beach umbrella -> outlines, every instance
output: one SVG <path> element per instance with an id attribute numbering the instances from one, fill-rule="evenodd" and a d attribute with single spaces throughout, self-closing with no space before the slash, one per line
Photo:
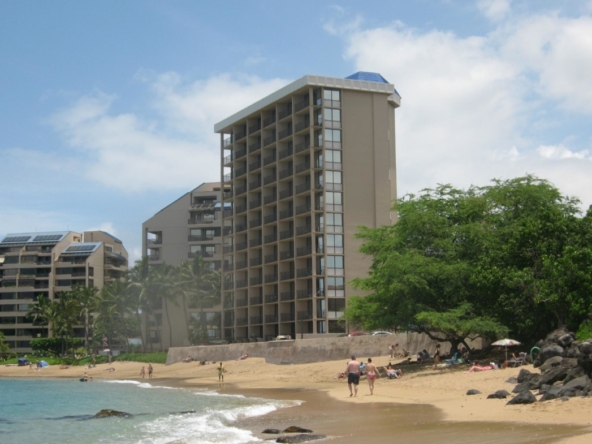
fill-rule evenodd
<path id="1" fill-rule="evenodd" d="M 507 347 L 512 346 L 520 345 L 521 343 L 515 340 L 505 338 L 507 339 L 501 339 L 493 343 L 492 346 L 501 346 L 505 347 L 506 351 L 506 361 L 508 360 L 507 351 Z"/>

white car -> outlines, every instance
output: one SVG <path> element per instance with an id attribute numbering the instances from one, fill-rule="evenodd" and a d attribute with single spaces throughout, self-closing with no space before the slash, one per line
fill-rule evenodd
<path id="1" fill-rule="evenodd" d="M 384 335 L 392 335 L 392 333 L 391 332 L 383 331 L 376 331 L 372 333 L 373 336 Z"/>
<path id="2" fill-rule="evenodd" d="M 290 335 L 278 335 L 275 339 L 276 341 L 285 340 L 290 340 L 292 339 Z"/>

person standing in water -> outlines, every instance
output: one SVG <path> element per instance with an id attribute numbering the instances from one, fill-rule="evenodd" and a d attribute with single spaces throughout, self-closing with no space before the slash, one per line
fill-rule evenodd
<path id="1" fill-rule="evenodd" d="M 357 396 L 359 382 L 360 376 L 360 364 L 356 359 L 354 355 L 352 355 L 351 360 L 347 365 L 345 372 L 347 376 L 348 380 L 348 387 L 350 392 L 350 396 Z M 353 391 L 351 390 L 353 385 Z"/>
<path id="2" fill-rule="evenodd" d="M 372 359 L 368 357 L 368 362 L 366 366 L 366 373 L 367 375 L 370 392 L 371 395 L 373 395 L 374 385 L 375 380 L 378 376 L 378 372 L 376 366 L 372 363 Z"/>
<path id="3" fill-rule="evenodd" d="M 150 378 L 151 380 L 153 372 L 153 368 L 151 364 L 149 362 L 148 367 L 149 380 Z"/>
<path id="4" fill-rule="evenodd" d="M 143 380 L 145 377 L 145 368 L 143 365 L 141 369 L 140 375 L 142 378 Z"/>
<path id="5" fill-rule="evenodd" d="M 224 376 L 225 370 L 221 361 L 220 364 L 218 368 L 218 374 L 219 382 L 224 382 Z"/>

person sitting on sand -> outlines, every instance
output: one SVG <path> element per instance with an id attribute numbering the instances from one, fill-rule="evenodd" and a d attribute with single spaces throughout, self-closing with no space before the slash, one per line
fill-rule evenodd
<path id="1" fill-rule="evenodd" d="M 407 349 L 403 348 L 402 355 L 404 357 L 408 357 L 409 355 L 409 353 Z"/>
<path id="2" fill-rule="evenodd" d="M 115 368 L 111 367 L 108 368 L 104 370 L 110 372 L 114 372 L 116 371 Z"/>
<path id="3" fill-rule="evenodd" d="M 467 371 L 464 373 L 470 373 L 478 371 L 485 371 L 492 370 L 493 367 L 489 365 L 485 366 L 481 366 L 478 362 L 475 362 L 473 366 Z"/>
<path id="4" fill-rule="evenodd" d="M 359 366 L 360 372 L 360 376 L 365 375 L 366 367 L 364 363 L 365 362 L 361 362 Z"/>
<path id="5" fill-rule="evenodd" d="M 189 363 L 195 360 L 191 357 L 188 357 L 186 358 L 181 362 L 185 363 Z"/>
<path id="6" fill-rule="evenodd" d="M 59 368 L 60 370 L 64 369 L 68 369 L 70 367 L 67 365 L 60 365 Z"/>
<path id="7" fill-rule="evenodd" d="M 245 354 L 241 356 L 238 358 L 236 359 L 239 360 L 244 360 L 248 358 L 249 356 L 248 352 L 247 354 L 246 352 Z"/>

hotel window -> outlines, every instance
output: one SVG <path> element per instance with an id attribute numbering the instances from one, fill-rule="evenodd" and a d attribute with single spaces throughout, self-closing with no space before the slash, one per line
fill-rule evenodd
<path id="1" fill-rule="evenodd" d="M 324 111 L 324 117 L 326 121 L 330 121 L 339 122 L 341 121 L 341 113 L 340 109 L 325 108 Z"/>
<path id="2" fill-rule="evenodd" d="M 325 141 L 328 142 L 336 142 L 340 143 L 341 141 L 341 130 L 333 129 L 325 129 Z"/>
<path id="3" fill-rule="evenodd" d="M 344 278 L 342 277 L 329 277 L 327 278 L 328 284 L 328 290 L 343 290 L 344 288 Z"/>
<path id="4" fill-rule="evenodd" d="M 326 171 L 325 173 L 326 177 L 326 181 L 325 182 L 329 184 L 331 183 L 336 184 L 342 184 L 342 172 L 338 171 Z"/>
<path id="5" fill-rule="evenodd" d="M 327 213 L 326 216 L 326 224 L 329 226 L 343 226 L 343 215 L 340 213 Z"/>
<path id="6" fill-rule="evenodd" d="M 342 248 L 343 246 L 343 235 L 328 234 L 327 237 L 327 246 L 329 247 L 333 247 Z"/>
<path id="7" fill-rule="evenodd" d="M 345 308 L 345 299 L 336 299 L 330 298 L 329 300 L 328 298 L 328 303 L 329 311 L 339 312 L 343 312 Z"/>
<path id="8" fill-rule="evenodd" d="M 326 192 L 326 203 L 332 205 L 342 205 L 342 193 L 338 192 Z"/>
<path id="9" fill-rule="evenodd" d="M 327 100 L 336 101 L 340 101 L 340 91 L 338 90 L 325 89 L 323 95 L 324 99 Z"/>
<path id="10" fill-rule="evenodd" d="M 327 255 L 327 268 L 332 269 L 343 269 L 344 267 L 344 257 L 342 256 L 333 256 L 329 255 L 328 257 Z"/>
<path id="11" fill-rule="evenodd" d="M 335 150 L 325 150 L 325 158 L 326 162 L 338 163 L 342 163 L 341 151 Z"/>

